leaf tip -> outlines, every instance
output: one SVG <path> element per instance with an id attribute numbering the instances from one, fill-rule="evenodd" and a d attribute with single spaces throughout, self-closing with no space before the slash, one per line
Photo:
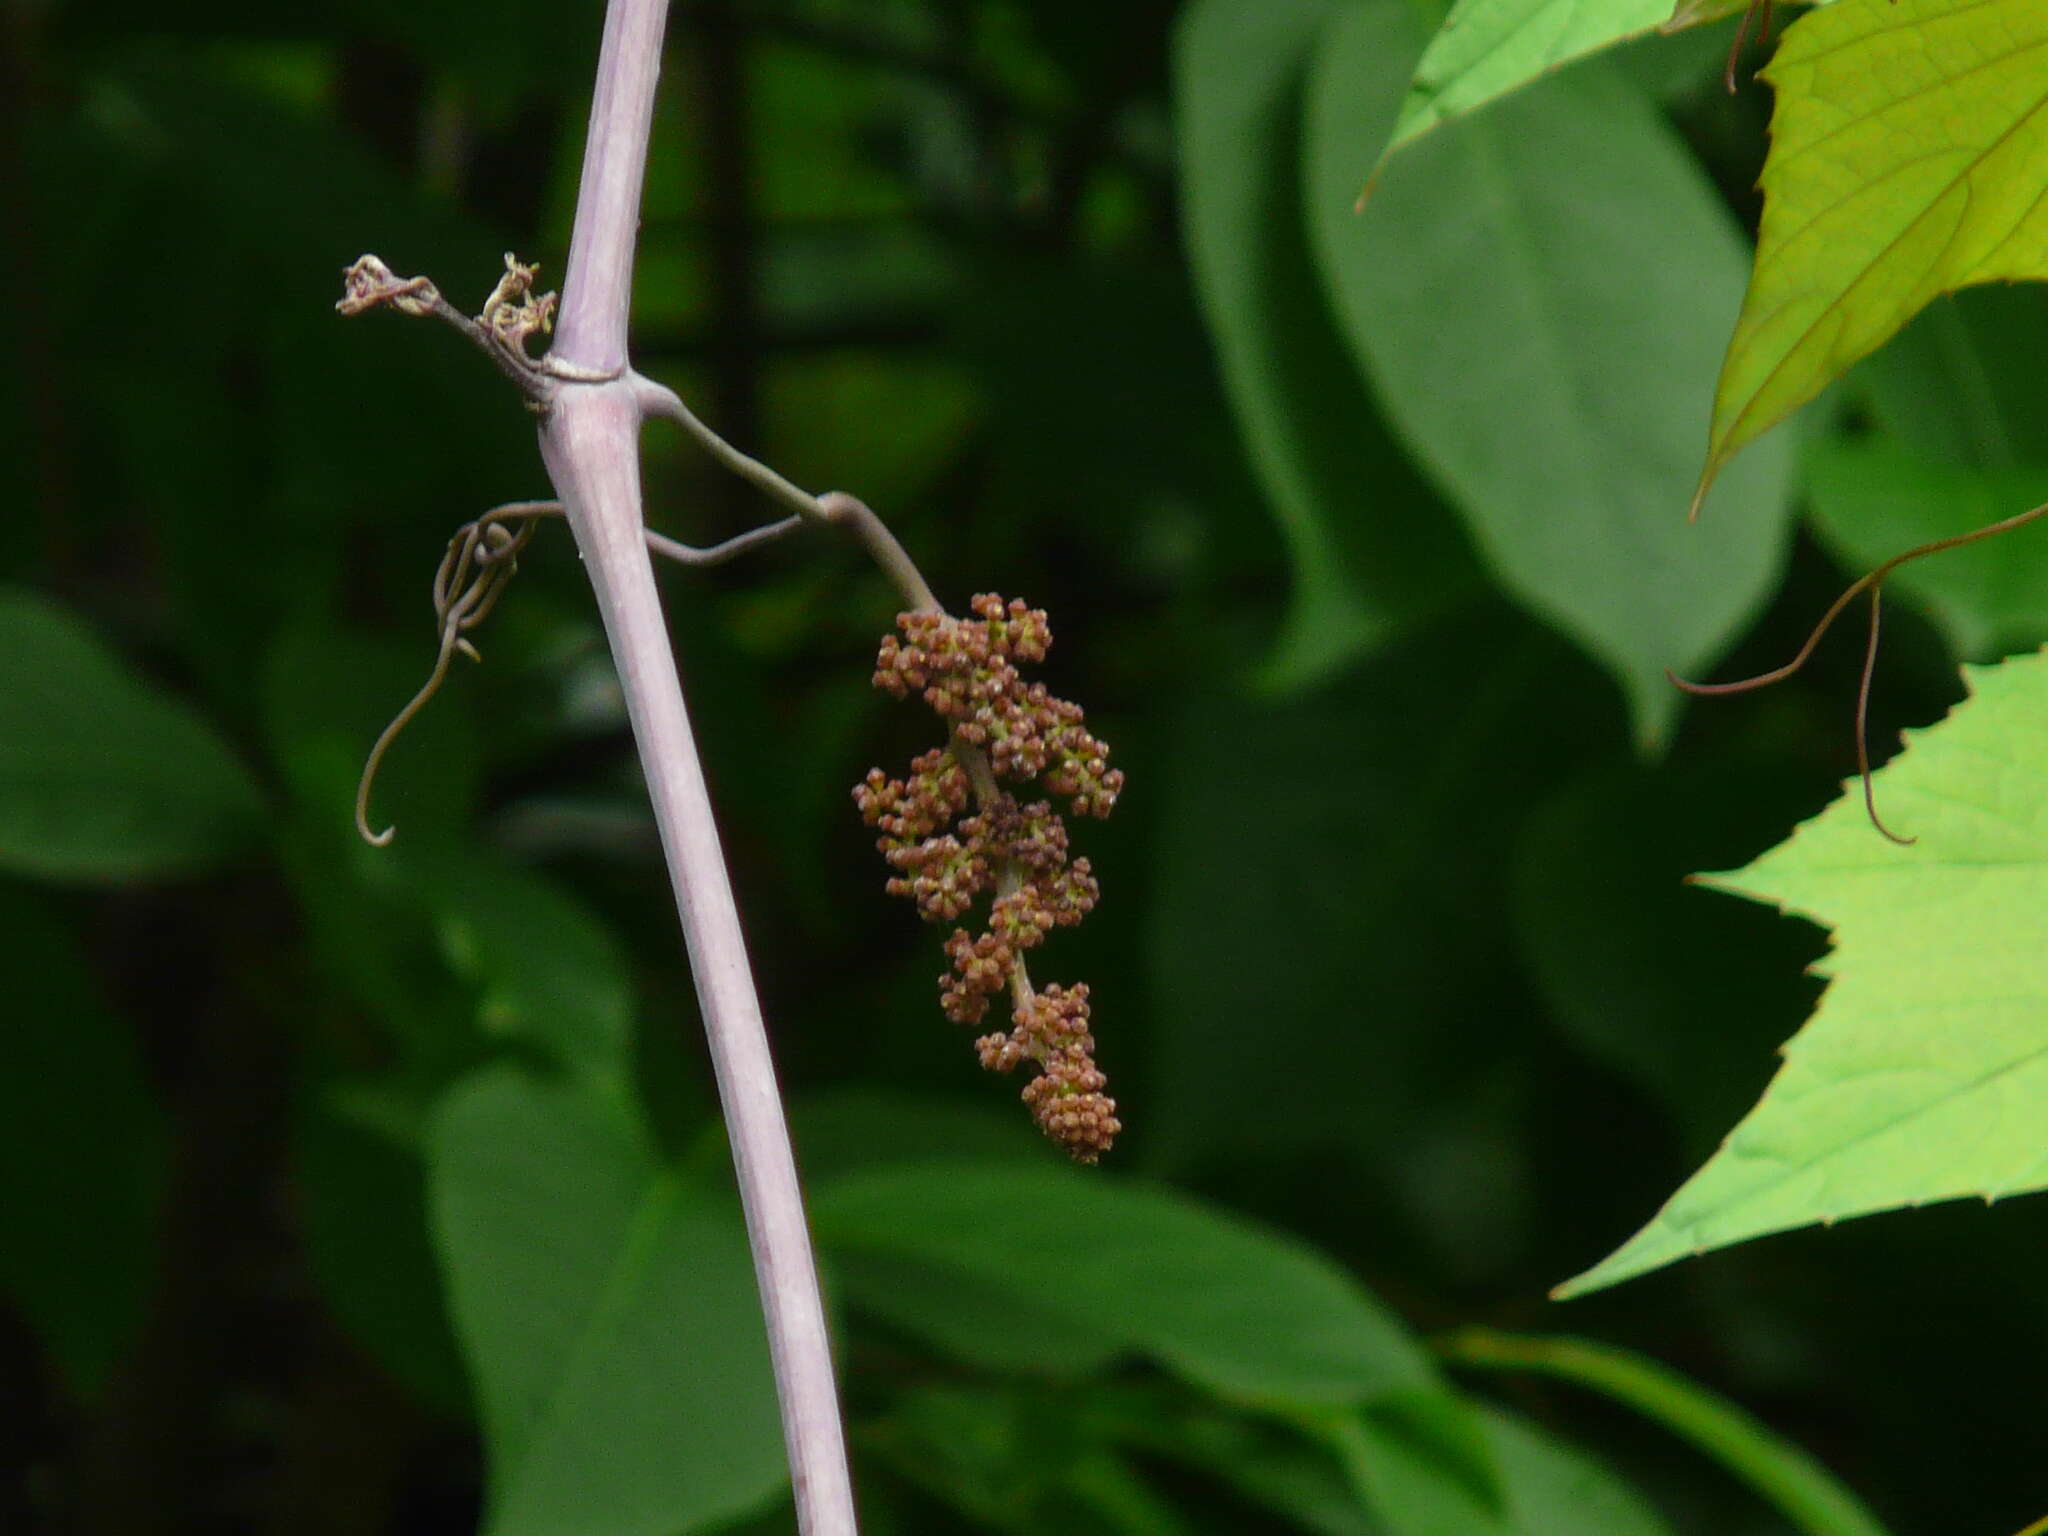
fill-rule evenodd
<path id="1" fill-rule="evenodd" d="M 1702 472 L 1688 508 L 1687 517 L 1688 523 L 1696 523 L 1705 500 L 1711 489 L 1718 465 L 1711 458 Z"/>

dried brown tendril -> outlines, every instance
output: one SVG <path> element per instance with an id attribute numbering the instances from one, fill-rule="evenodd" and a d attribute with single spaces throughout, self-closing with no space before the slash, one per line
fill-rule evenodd
<path id="1" fill-rule="evenodd" d="M 1870 600 L 1867 636 L 1857 696 L 1854 730 L 1858 772 L 1868 819 L 1876 830 L 1895 843 L 1909 846 L 1917 839 L 1894 832 L 1881 818 L 1876 805 L 1868 745 L 1868 709 L 1879 643 L 1882 585 L 1892 572 L 1912 561 L 2011 532 L 2048 514 L 2048 502 L 1974 530 L 1923 543 L 1888 559 L 1846 588 L 1824 614 L 1792 660 L 1777 668 L 1742 680 L 1715 684 L 1691 682 L 1667 671 L 1666 676 L 1674 685 L 1691 694 L 1709 696 L 1748 692 L 1785 680 L 1803 668 L 1831 626 L 1857 596 L 1867 591 Z"/>
<path id="2" fill-rule="evenodd" d="M 436 661 L 426 683 L 380 734 L 366 761 L 358 788 L 355 812 L 358 833 L 374 846 L 388 846 L 396 829 L 372 833 L 368 821 L 368 801 L 374 779 L 391 744 L 441 688 L 457 651 L 475 661 L 482 659 L 466 635 L 491 614 L 516 569 L 516 558 L 529 542 L 539 519 L 566 516 L 563 504 L 554 500 L 506 503 L 461 526 L 450 540 L 434 578 L 432 596 L 441 638 Z M 647 528 L 642 533 L 650 553 L 672 563 L 701 568 L 713 567 L 800 530 L 804 520 L 794 515 L 704 547 L 687 545 Z M 530 277 L 530 269 L 515 268 L 515 273 Z"/>
<path id="3" fill-rule="evenodd" d="M 515 503 L 495 508 L 459 528 L 450 540 L 433 580 L 433 603 L 441 634 L 437 658 L 426 682 L 383 730 L 368 755 L 359 782 L 355 810 L 356 830 L 372 846 L 388 846 L 395 834 L 395 827 L 372 833 L 368 820 L 369 798 L 377 772 L 392 743 L 442 687 L 457 651 L 476 662 L 482 658 L 467 636 L 491 614 L 516 570 L 516 559 L 529 542 L 541 517 L 562 515 L 559 503 Z"/>
<path id="4" fill-rule="evenodd" d="M 879 650 L 873 684 L 898 699 L 919 695 L 948 725 L 948 743 L 913 760 L 907 778 L 895 779 L 874 768 L 852 794 L 892 872 L 886 889 L 913 901 L 930 923 L 955 923 L 988 897 L 987 916 L 978 933 L 956 926 L 944 946 L 951 968 L 939 978 L 942 1009 L 955 1023 L 981 1024 L 994 996 L 1009 991 L 1010 1029 L 981 1036 L 976 1048 L 983 1067 L 1004 1073 L 1027 1064 L 1037 1069 L 1021 1095 L 1042 1130 L 1080 1162 L 1095 1162 L 1122 1129 L 1095 1057 L 1087 986 L 1033 988 L 1024 959 L 1054 928 L 1077 924 L 1095 905 L 1099 890 L 1087 858 L 1070 858 L 1067 828 L 1053 801 L 1065 801 L 1076 815 L 1108 816 L 1123 786 L 1123 772 L 1108 766 L 1109 747 L 1087 730 L 1082 709 L 1023 679 L 1017 664 L 1042 662 L 1052 639 L 1045 613 L 989 593 L 973 598 L 971 619 L 927 611 L 903 613 Z M 1005 785 L 1035 785 L 1049 797 L 1022 802 Z"/>

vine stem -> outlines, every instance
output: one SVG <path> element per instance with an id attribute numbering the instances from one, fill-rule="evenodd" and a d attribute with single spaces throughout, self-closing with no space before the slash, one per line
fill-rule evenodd
<path id="1" fill-rule="evenodd" d="M 541 417 L 540 450 L 578 542 L 615 659 L 667 860 L 731 1142 L 776 1377 L 799 1529 L 806 1536 L 854 1536 L 856 1524 L 827 1329 L 792 1150 L 743 934 L 645 543 L 637 440 L 651 398 L 649 386 L 628 372 L 627 329 L 635 236 L 668 0 L 608 0 L 561 312 L 549 361 L 553 387 Z"/>

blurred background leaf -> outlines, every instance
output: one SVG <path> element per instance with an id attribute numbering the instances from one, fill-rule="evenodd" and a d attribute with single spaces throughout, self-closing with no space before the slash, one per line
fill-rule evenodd
<path id="1" fill-rule="evenodd" d="M 1201 0 L 1182 15 L 1176 40 L 1177 94 L 1189 255 L 1233 404 L 1295 569 L 1294 604 L 1267 666 L 1276 682 L 1315 679 L 1368 647 L 1401 618 L 1426 608 L 1470 579 L 1462 542 L 1438 519 L 1368 403 L 1360 378 L 1344 352 L 1296 212 L 1301 194 L 1299 127 L 1304 84 L 1317 37 L 1344 8 L 1332 0 Z"/>
<path id="2" fill-rule="evenodd" d="M 100 996 L 77 940 L 19 888 L 0 888 L 0 939 L 11 995 L 5 1018 L 8 1106 L 0 1121 L 0 1175 L 7 1193 L 0 1257 L 0 1288 L 39 1332 L 69 1389 L 89 1398 L 103 1388 L 112 1365 L 134 1346 L 149 1295 L 167 1154 L 166 1128 L 132 1038 Z"/>
<path id="3" fill-rule="evenodd" d="M 1357 125 L 1392 118 L 1421 38 L 1412 12 L 1391 3 L 1348 10 L 1323 37 L 1312 74 L 1306 120 L 1310 224 L 1343 327 L 1409 448 L 1466 520 L 1478 549 L 1504 588 L 1589 649 L 1624 689 L 1639 740 L 1653 748 L 1667 739 L 1680 702 L 1665 672 L 1687 672 L 1724 649 L 1774 586 L 1788 532 L 1794 463 L 1784 435 L 1758 448 L 1741 481 L 1731 474 L 1697 525 L 1682 515 L 1697 468 L 1700 398 L 1710 387 L 1743 286 L 1748 251 L 1701 170 L 1650 104 L 1603 63 L 1583 64 L 1421 138 L 1387 163 L 1362 211 L 1350 204 L 1371 168 L 1375 139 Z"/>
<path id="4" fill-rule="evenodd" d="M 189 872 L 248 846 L 263 819 L 260 792 L 223 742 L 188 707 L 138 678 L 71 614 L 27 591 L 0 592 L 0 864 L 13 872 L 54 879 L 118 881 Z"/>
<path id="5" fill-rule="evenodd" d="M 493 1469 L 492 1533 L 536 1533 L 598 1528 L 625 1533 L 706 1529 L 769 1498 L 783 1479 L 781 1442 L 745 1234 L 730 1200 L 668 1171 L 619 1106 L 584 1093 L 542 1086 L 507 1068 L 460 1084 L 441 1108 L 429 1136 L 431 1206 L 457 1328 L 465 1342 Z"/>

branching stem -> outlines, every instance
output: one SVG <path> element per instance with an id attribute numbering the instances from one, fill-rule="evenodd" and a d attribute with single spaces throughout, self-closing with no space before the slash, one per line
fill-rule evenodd
<path id="1" fill-rule="evenodd" d="M 869 506 L 847 493 L 835 491 L 816 496 L 802 489 L 776 471 L 734 447 L 698 417 L 671 389 L 637 375 L 633 379 L 637 400 L 643 412 L 679 423 L 718 463 L 757 488 L 803 522 L 840 528 L 852 534 L 896 588 L 906 611 L 944 611 L 906 550 Z"/>

